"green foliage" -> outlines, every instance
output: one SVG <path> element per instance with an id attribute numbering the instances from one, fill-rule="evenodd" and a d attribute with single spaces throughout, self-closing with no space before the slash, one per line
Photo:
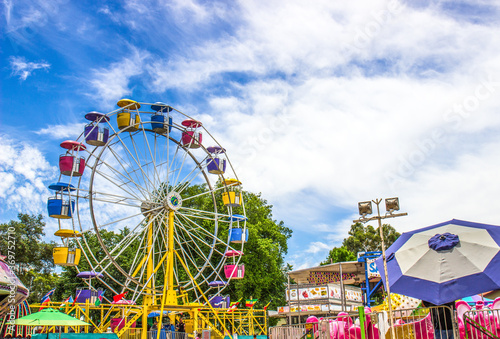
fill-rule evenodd
<path id="1" fill-rule="evenodd" d="M 19 221 L 12 220 L 8 223 L 0 224 L 0 252 L 4 255 L 14 255 L 14 259 L 15 263 L 12 267 L 14 271 L 23 284 L 31 291 L 28 302 L 39 302 L 40 298 L 53 287 L 57 276 L 52 273 L 54 266 L 52 258 L 52 251 L 55 244 L 54 242 L 47 243 L 41 240 L 45 234 L 43 230 L 45 226 L 42 215 L 37 216 L 20 213 L 18 215 Z"/>
<path id="2" fill-rule="evenodd" d="M 362 223 L 358 222 L 351 226 L 351 228 L 348 233 L 350 237 L 344 238 L 341 248 L 334 247 L 329 253 L 326 259 L 319 265 L 324 265 L 337 262 L 356 260 L 357 254 L 359 252 L 374 251 L 381 251 L 381 241 L 379 229 L 370 225 L 364 226 Z M 395 242 L 400 235 L 393 227 L 387 224 L 383 224 L 382 227 L 384 238 L 384 243 L 386 249 Z"/>
<path id="3" fill-rule="evenodd" d="M 232 301 L 251 298 L 258 299 L 255 308 L 262 308 L 267 305 L 269 309 L 285 304 L 284 292 L 287 282 L 287 273 L 292 268 L 283 261 L 288 249 L 288 240 L 293 232 L 281 221 L 274 220 L 272 216 L 272 206 L 258 194 L 243 192 L 245 203 L 245 213 L 248 219 L 246 226 L 249 231 L 249 239 L 244 245 L 244 255 L 241 260 L 245 267 L 245 278 L 240 280 L 232 280 L 224 292 L 230 295 Z M 60 275 L 52 273 L 54 268 L 52 253 L 55 242 L 47 243 L 42 242 L 44 224 L 41 215 L 37 217 L 19 214 L 20 222 L 14 221 L 0 226 L 0 251 L 6 252 L 8 227 L 14 227 L 16 236 L 16 269 L 25 285 L 31 289 L 30 302 L 39 302 L 42 296 L 52 288 L 57 287 L 52 299 L 56 301 L 63 300 L 70 296 L 76 297 L 76 288 L 86 287 L 84 281 L 76 276 L 77 272 L 76 267 L 63 267 Z M 226 215 L 227 209 L 222 202 L 222 190 L 218 190 L 214 195 L 208 193 L 207 186 L 205 184 L 188 186 L 180 193 L 184 197 L 196 197 L 184 201 L 183 206 L 203 211 L 214 212 L 214 201 L 218 212 Z M 85 251 L 78 266 L 79 271 L 86 271 L 91 269 L 85 257 L 85 253 L 95 266 L 94 257 L 101 260 L 105 255 L 104 249 L 95 233 L 89 231 L 84 238 L 90 249 Z M 114 232 L 101 229 L 99 233 L 104 247 L 113 250 L 131 231 L 126 228 Z M 128 246 L 121 255 L 115 258 L 120 267 L 128 271 L 138 250 L 139 240 Z M 92 281 L 92 287 L 107 289 L 105 296 L 110 300 L 113 294 L 110 287 L 121 293 L 121 285 L 110 279 L 104 279 L 108 287 L 96 279 Z M 222 251 L 229 234 L 226 222 L 219 222 L 217 236 L 224 243 L 215 245 Z M 200 219 L 197 223 L 210 233 L 215 232 L 214 223 L 207 219 Z M 187 263 L 193 273 L 204 263 L 204 258 L 200 256 Z M 109 265 L 106 269 L 113 277 L 123 276 L 115 266 Z M 242 206 L 232 210 L 232 214 L 243 214 Z M 163 276 L 157 276 L 156 283 L 157 287 L 163 284 Z M 76 243 L 70 241 L 69 247 L 79 247 Z M 182 275 L 185 270 L 178 267 L 177 272 Z M 213 256 L 211 260 L 215 262 L 221 259 Z M 206 251 L 211 250 L 208 245 Z M 202 289 L 208 288 L 202 285 Z"/>
<path id="4" fill-rule="evenodd" d="M 331 250 L 330 251 L 328 256 L 325 261 L 321 262 L 320 265 L 326 265 L 332 263 L 351 261 L 352 261 L 356 260 L 357 256 L 353 252 L 349 251 L 346 247 L 343 246 L 339 248 L 335 247 Z"/>
<path id="5" fill-rule="evenodd" d="M 241 259 L 245 266 L 245 278 L 241 280 L 232 280 L 230 284 L 232 301 L 241 297 L 259 299 L 259 303 L 255 307 L 263 307 L 272 300 L 269 308 L 285 304 L 284 293 L 287 281 L 286 273 L 291 269 L 284 262 L 284 257 L 288 249 L 287 242 L 292 234 L 292 230 L 285 226 L 282 221 L 278 222 L 272 219 L 272 205 L 268 205 L 266 200 L 262 199 L 260 194 L 244 193 L 246 214 L 248 218 L 247 226 L 249 230 L 249 239 L 244 248 L 245 255 Z"/>
<path id="6" fill-rule="evenodd" d="M 381 251 L 381 241 L 379 229 L 369 225 L 365 227 L 362 223 L 358 222 L 351 226 L 349 233 L 349 237 L 344 239 L 342 245 L 347 249 L 353 253 L 371 251 Z M 383 224 L 382 227 L 384 238 L 385 248 L 387 248 L 401 235 L 393 227 L 387 224 Z"/>
<path id="7" fill-rule="evenodd" d="M 76 289 L 81 288 L 86 286 L 83 280 L 77 276 L 78 273 L 75 267 L 63 267 L 62 272 L 59 277 L 54 295 L 54 300 L 64 300 L 70 296 L 76 297 Z M 129 228 L 124 228 L 117 233 L 101 229 L 100 234 L 103 243 L 106 248 L 111 249 L 117 246 L 123 238 L 127 236 L 130 232 Z M 85 240 L 90 248 L 92 253 L 86 253 L 95 266 L 93 256 L 98 259 L 104 257 L 105 253 L 95 233 L 90 232 L 86 235 Z M 106 279 L 106 283 L 109 287 L 95 278 L 92 282 L 92 287 L 106 289 L 104 297 L 112 301 L 113 292 L 109 289 L 111 288 L 120 293 L 122 288 L 118 283 L 110 279 Z M 121 267 L 126 269 L 130 266 L 135 254 L 137 251 L 137 245 L 133 244 L 124 250 L 123 254 L 114 259 Z M 89 263 L 85 259 L 82 253 L 82 257 L 78 266 L 79 271 L 87 271 L 91 270 Z M 114 265 L 110 265 L 107 269 L 112 276 L 121 276 L 118 270 Z M 74 244 L 75 248 L 78 245 Z"/>

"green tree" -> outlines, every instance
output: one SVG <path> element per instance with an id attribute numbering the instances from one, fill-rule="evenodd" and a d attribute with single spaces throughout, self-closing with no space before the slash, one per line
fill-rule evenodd
<path id="1" fill-rule="evenodd" d="M 68 266 L 63 268 L 58 280 L 56 290 L 54 294 L 54 300 L 63 300 L 70 296 L 76 297 L 76 289 L 88 286 L 85 282 L 77 276 L 78 272 L 75 267 Z M 114 248 L 125 237 L 131 232 L 127 227 L 116 232 L 101 229 L 100 234 L 104 244 L 109 249 Z M 100 288 L 108 290 L 104 296 L 112 301 L 113 292 L 109 290 L 111 288 L 121 293 L 122 288 L 117 282 L 109 279 L 105 279 L 107 285 L 95 278 L 92 282 L 92 288 Z M 105 257 L 105 253 L 99 242 L 95 233 L 87 232 L 85 240 L 91 249 L 91 251 L 96 258 L 101 258 Z M 130 266 L 130 262 L 132 261 L 137 250 L 137 244 L 133 244 L 125 249 L 121 255 L 115 258 L 116 262 L 122 267 L 126 268 Z M 78 266 L 79 271 L 90 271 L 91 267 L 83 255 Z M 120 276 L 120 274 L 115 266 L 111 265 L 106 270 L 114 277 Z M 93 260 L 93 256 L 88 254 L 89 259 Z M 78 247 L 77 243 L 72 246 Z M 97 264 L 93 262 L 93 265 Z"/>
<path id="2" fill-rule="evenodd" d="M 287 242 L 293 232 L 281 221 L 277 221 L 272 218 L 272 206 L 258 194 L 243 192 L 245 203 L 245 210 L 248 220 L 246 224 L 249 231 L 249 239 L 244 246 L 244 254 L 241 261 L 245 266 L 245 277 L 241 280 L 231 280 L 227 289 L 222 293 L 228 293 L 233 301 L 252 297 L 259 300 L 256 308 L 265 306 L 271 300 L 270 308 L 285 304 L 284 296 L 287 280 L 286 272 L 292 268 L 284 263 L 284 257 L 288 249 Z M 84 286 L 83 280 L 76 277 L 76 268 L 66 266 L 60 276 L 54 296 L 55 300 L 62 300 L 71 295 L 75 296 L 75 288 Z M 202 194 L 207 191 L 206 185 L 191 185 L 183 190 L 182 195 L 196 197 L 183 202 L 183 206 L 199 210 L 209 211 L 213 208 L 214 200 L 211 194 Z M 101 229 L 100 233 L 108 249 L 114 248 L 130 230 L 122 230 L 111 232 Z M 103 258 L 105 255 L 94 233 L 88 232 L 85 238 L 96 258 Z M 127 270 L 138 249 L 131 246 L 115 260 L 120 260 L 120 266 Z M 191 272 L 195 272 L 205 262 L 203 256 L 197 256 L 186 262 Z M 223 204 L 221 196 L 222 192 L 218 191 L 215 197 L 217 210 L 224 213 L 227 209 Z M 224 240 L 228 239 L 228 228 L 223 223 L 219 225 L 218 238 Z M 204 219 L 197 222 L 211 234 L 214 227 L 213 222 Z M 78 267 L 81 272 L 91 269 L 83 256 Z M 106 283 L 113 286 L 117 291 L 121 291 L 120 287 L 108 279 L 104 279 Z M 156 286 L 162 286 L 164 277 L 156 276 Z M 178 267 L 177 271 L 181 280 L 185 278 L 183 268 Z M 233 207 L 233 214 L 243 214 L 242 208 Z M 106 288 L 101 282 L 95 280 L 92 286 Z M 202 291 L 208 288 L 206 282 L 201 285 Z M 105 297 L 111 298 L 112 292 L 106 292 Z M 106 270 L 117 270 L 112 264 Z M 110 274 L 116 277 L 120 276 L 117 271 Z"/>
<path id="3" fill-rule="evenodd" d="M 256 307 L 263 307 L 270 302 L 269 308 L 285 304 L 284 292 L 287 284 L 287 272 L 291 270 L 290 266 L 285 264 L 284 257 L 288 249 L 287 242 L 292 234 L 292 230 L 285 226 L 282 221 L 277 221 L 272 218 L 272 205 L 267 204 L 266 200 L 259 194 L 244 192 L 246 214 L 248 218 L 247 226 L 249 230 L 249 239 L 245 246 L 242 261 L 245 265 L 245 278 L 241 280 L 232 280 L 230 284 L 231 300 L 251 298 L 260 299 Z"/>
<path id="4" fill-rule="evenodd" d="M 349 261 L 353 261 L 357 259 L 356 254 L 355 254 L 349 250 L 344 246 L 340 246 L 342 247 L 335 247 L 331 250 L 330 251 L 328 256 L 325 261 L 321 262 L 320 265 L 326 265 L 332 263 L 342 262 Z"/>
<path id="5" fill-rule="evenodd" d="M 370 225 L 364 226 L 362 223 L 358 222 L 351 226 L 349 233 L 349 237 L 345 238 L 342 244 L 344 247 L 353 253 L 371 251 L 381 251 L 381 242 L 379 230 Z M 382 227 L 384 238 L 385 248 L 387 248 L 401 235 L 393 227 L 387 224 L 383 224 Z"/>
<path id="6" fill-rule="evenodd" d="M 39 302 L 41 296 L 53 288 L 57 277 L 53 272 L 54 264 L 52 258 L 52 252 L 56 242 L 51 242 L 47 243 L 43 241 L 45 223 L 41 214 L 37 216 L 20 213 L 18 215 L 18 221 L 12 219 L 9 223 L 0 224 L 0 253 L 8 256 L 13 255 L 15 263 L 12 268 L 20 280 L 30 291 L 29 302 Z"/>

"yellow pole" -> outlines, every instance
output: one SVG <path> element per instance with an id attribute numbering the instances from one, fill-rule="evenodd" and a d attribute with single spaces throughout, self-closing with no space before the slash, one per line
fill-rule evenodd
<path id="1" fill-rule="evenodd" d="M 153 223 L 149 219 L 148 222 L 146 254 L 147 258 L 146 267 L 146 281 L 148 281 L 146 288 L 146 294 L 143 299 L 142 329 L 141 339 L 147 339 L 147 314 L 148 316 L 150 306 L 154 304 L 154 299 L 152 296 L 152 288 L 151 290 L 152 283 L 152 279 L 149 279 L 153 273 L 154 264 L 153 261 Z"/>
<path id="2" fill-rule="evenodd" d="M 175 254 L 174 243 L 174 211 L 170 209 L 169 213 L 168 226 L 168 258 L 167 271 L 166 276 L 168 277 L 167 284 L 168 282 L 167 288 L 168 287 L 167 293 L 166 304 L 169 305 L 176 305 L 178 304 L 177 300 L 177 296 L 176 292 L 174 288 L 174 258 Z"/>

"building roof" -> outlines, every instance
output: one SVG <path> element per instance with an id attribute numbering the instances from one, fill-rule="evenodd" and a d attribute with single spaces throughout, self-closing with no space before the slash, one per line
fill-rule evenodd
<path id="1" fill-rule="evenodd" d="M 351 261 L 347 262 L 342 262 L 292 271 L 287 274 L 298 284 L 311 284 L 322 285 L 328 283 L 340 282 L 340 273 L 342 270 L 343 282 L 345 284 L 357 284 L 365 281 L 365 271 L 363 262 Z M 374 278 L 369 281 L 377 281 L 381 278 Z"/>

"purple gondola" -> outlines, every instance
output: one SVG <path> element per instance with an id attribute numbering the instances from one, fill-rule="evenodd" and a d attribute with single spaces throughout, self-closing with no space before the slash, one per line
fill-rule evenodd
<path id="1" fill-rule="evenodd" d="M 107 143 L 109 136 L 109 129 L 100 123 L 107 122 L 109 121 L 109 117 L 102 113 L 93 111 L 86 114 L 85 117 L 88 120 L 92 122 L 85 126 L 84 133 L 86 143 L 95 146 L 103 146 Z"/>
<path id="2" fill-rule="evenodd" d="M 211 157 L 207 159 L 207 169 L 209 173 L 214 174 L 223 174 L 225 173 L 226 165 L 226 159 L 220 158 L 220 154 L 224 154 L 225 153 L 225 149 L 219 146 L 211 146 L 207 148 L 207 152 L 211 153 Z"/>
<path id="3" fill-rule="evenodd" d="M 215 296 L 211 297 L 209 301 L 212 307 L 215 308 L 228 308 L 230 304 L 230 297 L 228 296 L 222 296 L 217 295 Z"/>

